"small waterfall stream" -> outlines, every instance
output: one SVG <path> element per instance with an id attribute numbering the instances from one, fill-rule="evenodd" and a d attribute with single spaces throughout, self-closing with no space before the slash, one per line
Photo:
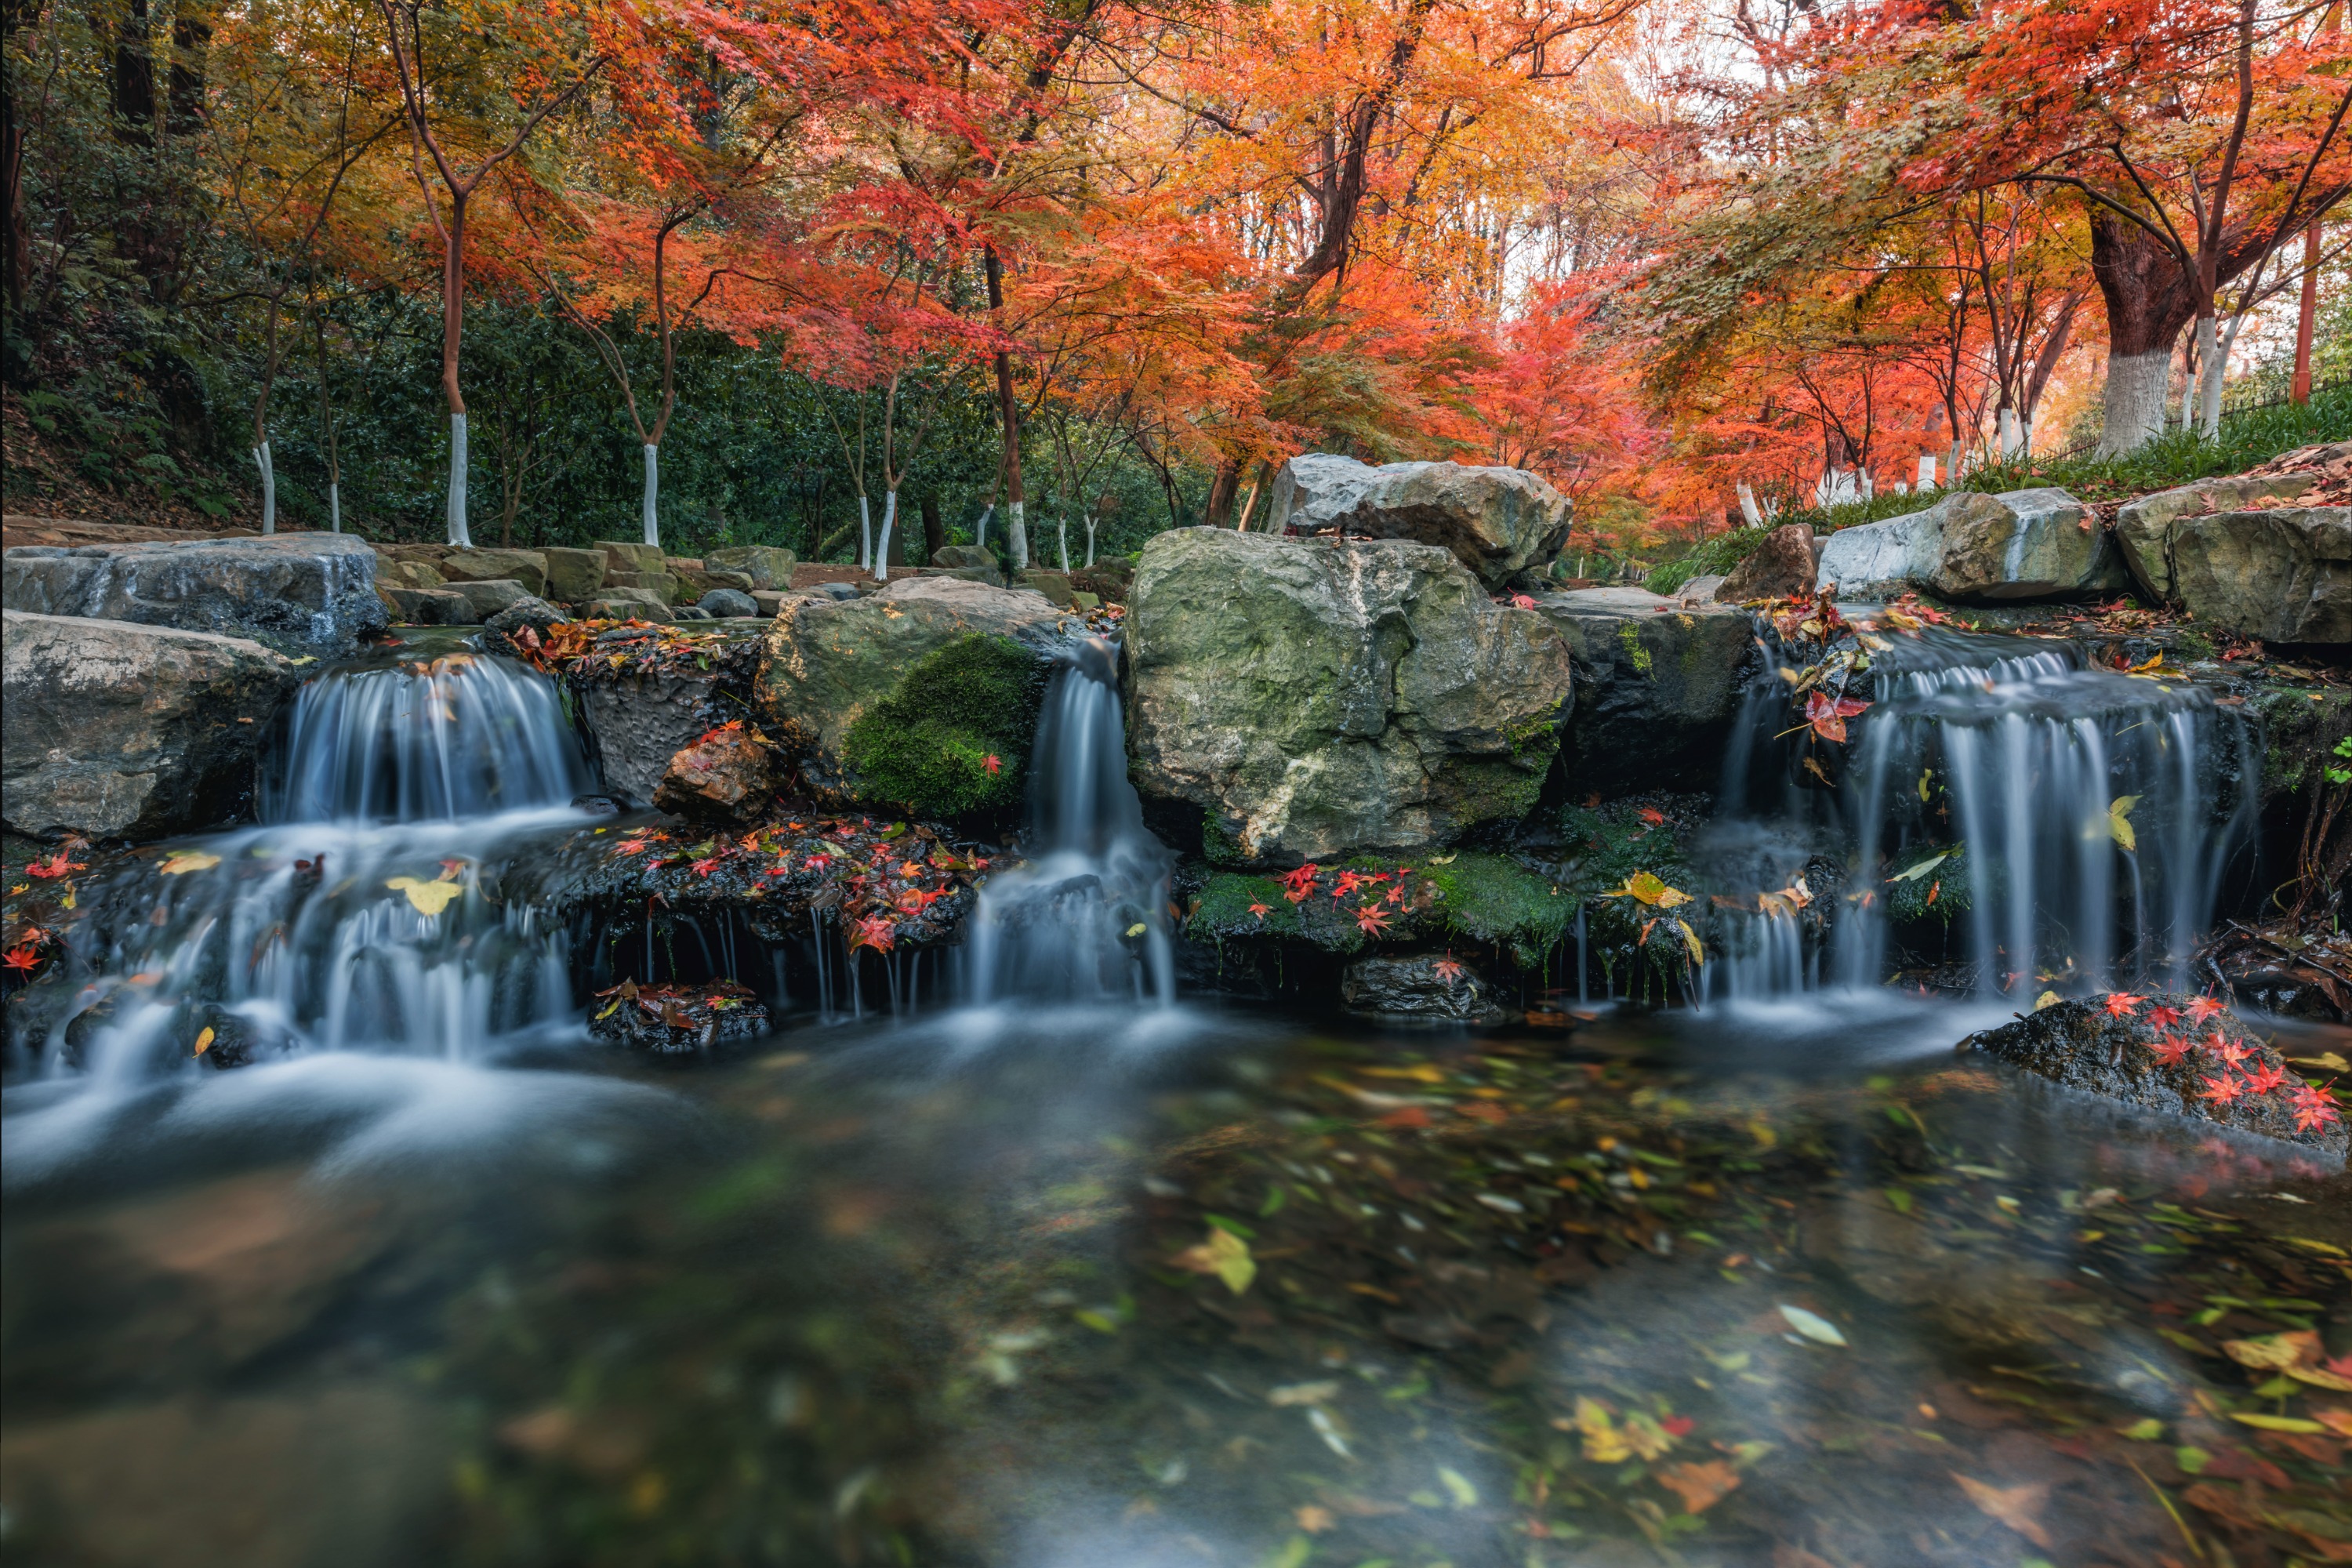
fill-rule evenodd
<path id="1" fill-rule="evenodd" d="M 1887 976 L 1896 928 L 1919 920 L 1939 899 L 1979 996 L 2065 994 L 2139 983 L 2183 985 L 2195 945 L 2210 924 L 2231 862 L 2250 846 L 2255 813 L 2252 727 L 2199 686 L 2094 668 L 2076 645 L 1929 629 L 1875 656 L 1874 708 L 1856 721 L 1835 788 L 1811 787 L 1771 740 L 1790 721 L 1780 670 L 1767 669 L 1751 696 L 1746 737 L 1727 763 L 1724 808 L 1706 849 L 1721 886 L 1795 890 L 1727 919 L 1721 953 L 1702 982 L 1710 999 L 1755 999 L 1801 992 L 1827 981 L 1849 989 L 1876 986 Z M 1824 952 L 1804 931 L 1802 874 L 1823 855 L 1843 866 Z M 1777 754 L 1788 764 L 1768 777 L 1762 759 Z"/>
<path id="2" fill-rule="evenodd" d="M 489 658 L 455 655 L 425 666 L 328 672 L 301 692 L 278 764 L 261 789 L 262 826 L 165 846 L 152 866 L 100 893 L 114 902 L 98 926 L 107 941 L 74 1018 L 60 1022 L 38 1047 L 47 1071 L 79 1068 L 98 1082 L 135 1080 L 217 1049 L 223 1061 L 351 1048 L 475 1059 L 573 1013 L 564 937 L 485 885 L 482 864 L 518 837 L 562 830 L 583 819 L 568 805 L 594 777 L 545 677 Z"/>
<path id="3" fill-rule="evenodd" d="M 1165 914 L 1170 857 L 1143 825 L 1140 803 L 1127 773 L 1122 710 L 1116 682 L 1116 648 L 1102 639 L 1088 639 L 1066 657 L 1053 677 L 1044 706 L 1032 765 L 1029 864 L 992 878 L 983 889 L 971 928 L 967 973 L 970 998 L 980 1005 L 1013 998 L 1070 1002 L 1132 999 L 1166 1005 L 1173 1001 L 1173 963 Z"/>

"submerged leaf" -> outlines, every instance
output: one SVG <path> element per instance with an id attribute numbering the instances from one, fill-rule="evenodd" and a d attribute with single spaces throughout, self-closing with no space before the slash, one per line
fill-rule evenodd
<path id="1" fill-rule="evenodd" d="M 2034 1483 L 2001 1489 L 1954 1471 L 1952 1476 L 1977 1509 L 2047 1551 L 2052 1544 L 2051 1537 L 2036 1517 L 2049 1494 L 2048 1483 Z"/>
<path id="2" fill-rule="evenodd" d="M 1247 1242 L 1228 1229 L 1212 1228 L 1205 1241 L 1177 1255 L 1173 1260 L 1178 1266 L 1196 1272 L 1218 1277 L 1235 1296 L 1245 1292 L 1255 1277 L 1257 1267 Z"/>
<path id="3" fill-rule="evenodd" d="M 1781 1303 L 1777 1309 L 1791 1328 L 1805 1338 L 1825 1345 L 1843 1347 L 1848 1343 L 1842 1332 L 1827 1320 L 1805 1309 Z"/>
<path id="4" fill-rule="evenodd" d="M 2108 815 L 2109 831 L 2115 842 L 2126 852 L 2136 852 L 2136 834 L 2128 819 L 2129 814 L 2140 797 L 2133 795 L 2116 797 L 2110 805 Z"/>
<path id="5" fill-rule="evenodd" d="M 415 909 L 427 917 L 436 917 L 464 891 L 462 885 L 455 881 L 439 880 L 427 882 L 408 877 L 399 877 L 386 880 L 385 888 L 403 892 Z"/>
<path id="6" fill-rule="evenodd" d="M 179 875 L 211 869 L 222 863 L 219 856 L 200 851 L 184 850 L 174 852 L 167 858 L 161 868 L 161 875 Z"/>

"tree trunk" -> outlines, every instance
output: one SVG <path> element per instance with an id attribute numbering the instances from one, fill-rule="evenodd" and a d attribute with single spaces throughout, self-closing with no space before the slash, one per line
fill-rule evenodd
<path id="1" fill-rule="evenodd" d="M 2200 368 L 2199 427 L 2208 440 L 2219 440 L 2222 390 L 2225 382 L 2226 356 L 2219 344 L 2218 318 L 2210 312 L 2199 315 L 2196 324 Z"/>
<path id="2" fill-rule="evenodd" d="M 988 525 L 995 508 L 992 501 L 984 507 L 975 525 L 975 546 L 985 550 Z"/>
<path id="3" fill-rule="evenodd" d="M 1071 571 L 1067 545 L 1066 512 L 1057 511 L 1056 521 L 1059 569 L 1066 574 Z"/>
<path id="4" fill-rule="evenodd" d="M 2165 396 L 2173 342 L 2196 311 L 2193 285 L 2172 248 L 2152 236 L 2102 208 L 2091 214 L 2091 267 L 2108 321 L 2109 349 L 2102 436 L 2095 455 L 2111 458 L 2135 449 L 2165 428 Z"/>
<path id="5" fill-rule="evenodd" d="M 327 468 L 331 531 L 340 533 L 339 451 L 327 377 L 327 366 L 323 341 L 323 321 L 314 315 L 314 331 L 317 352 L 319 384 L 319 405 L 322 448 Z"/>
<path id="6" fill-rule="evenodd" d="M 462 411 L 450 415 L 450 466 L 446 508 L 447 543 L 454 547 L 472 549 L 467 517 L 467 416 Z"/>
<path id="7" fill-rule="evenodd" d="M 2022 441 L 2018 412 L 2014 407 L 2004 405 L 1997 410 L 1997 429 L 1998 449 L 2000 458 L 2005 462 L 2016 457 L 2021 449 Z"/>
<path id="8" fill-rule="evenodd" d="M 1013 570 L 1016 574 L 1025 572 L 1029 566 L 1028 539 L 1025 527 L 1024 504 L 1019 498 L 1017 461 L 1013 471 L 1014 498 L 1008 502 L 1008 549 Z"/>
<path id="9" fill-rule="evenodd" d="M 275 535 L 275 482 L 269 443 L 265 439 L 253 448 L 260 475 L 262 489 L 262 506 L 260 531 L 264 536 Z"/>
<path id="10" fill-rule="evenodd" d="M 1241 465 L 1238 459 L 1228 459 L 1220 463 L 1212 482 L 1205 509 L 1204 522 L 1206 526 L 1220 528 L 1229 526 L 1239 485 Z"/>
<path id="11" fill-rule="evenodd" d="M 2304 261 L 2290 400 L 2296 405 L 2309 404 L 2312 384 L 2312 360 L 2316 300 L 2316 284 L 2321 236 L 2319 225 L 2315 223 L 2305 231 Z M 14 198 L 15 164 L 10 167 L 12 203 Z"/>
<path id="12" fill-rule="evenodd" d="M 861 570 L 870 570 L 873 564 L 871 523 L 868 498 L 861 489 L 858 497 L 859 528 L 859 556 L 856 563 Z"/>
<path id="13" fill-rule="evenodd" d="M 446 512 L 447 544 L 460 548 L 472 548 L 467 521 L 467 412 L 459 384 L 464 281 L 463 258 L 466 209 L 466 198 L 453 191 L 445 247 L 444 291 L 444 329 L 442 385 L 450 412 L 451 468 Z"/>
<path id="14" fill-rule="evenodd" d="M 1086 520 L 1087 543 L 1085 565 L 1090 569 L 1096 562 L 1097 519 L 1090 514 Z"/>
<path id="15" fill-rule="evenodd" d="M 881 530 L 871 564 L 874 579 L 877 582 L 887 581 L 891 541 L 894 531 L 898 495 L 896 489 L 886 490 L 885 508 Z"/>
<path id="16" fill-rule="evenodd" d="M 1025 570 L 1028 563 L 1017 404 L 1013 390 L 1008 351 L 999 347 L 993 357 L 1002 428 L 1003 469 L 1008 488 L 1008 542 L 1015 573 Z M 983 250 L 983 268 L 992 316 L 1002 311 L 1003 303 L 1001 262 L 992 245 Z"/>
<path id="17" fill-rule="evenodd" d="M 938 498 L 935 492 L 927 492 L 919 502 L 923 531 L 924 546 L 923 565 L 935 565 L 937 553 L 945 547 L 945 532 Z"/>
<path id="18" fill-rule="evenodd" d="M 659 482 L 658 474 L 658 446 L 651 441 L 643 445 L 643 486 L 641 513 L 644 544 L 658 547 L 660 543 L 657 506 Z"/>

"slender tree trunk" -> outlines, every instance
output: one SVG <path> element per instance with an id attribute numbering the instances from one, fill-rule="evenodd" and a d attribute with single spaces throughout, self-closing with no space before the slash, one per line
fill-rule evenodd
<path id="1" fill-rule="evenodd" d="M 1013 389 L 1008 352 L 1000 346 L 994 355 L 994 369 L 999 396 L 1004 471 L 1008 485 L 1008 546 L 1013 571 L 1017 574 L 1027 569 L 1029 556 L 1024 511 L 1018 410 Z M 1003 305 L 1001 262 L 992 245 L 983 250 L 983 267 L 992 314 L 1001 312 Z"/>
<path id="2" fill-rule="evenodd" d="M 274 535 L 276 520 L 274 472 L 269 444 L 266 439 L 255 447 L 254 451 L 261 480 L 262 491 L 260 533 L 265 536 Z"/>
<path id="3" fill-rule="evenodd" d="M 1266 477 L 1266 465 L 1261 464 L 1254 475 L 1242 505 L 1236 525 L 1237 531 L 1246 531 Z"/>
<path id="4" fill-rule="evenodd" d="M 265 361 L 254 411 L 253 450 L 260 475 L 262 489 L 261 534 L 268 537 L 275 533 L 276 516 L 274 471 L 268 432 L 268 409 L 278 361 L 278 329 L 282 299 L 271 298 L 267 315 Z"/>
<path id="5" fill-rule="evenodd" d="M 331 532 L 341 533 L 338 443 L 328 382 L 328 364 L 324 351 L 323 318 L 314 314 L 313 321 L 318 372 L 319 410 L 322 450 L 326 460 Z"/>
<path id="6" fill-rule="evenodd" d="M 1096 548 L 1097 520 L 1091 514 L 1086 519 L 1087 544 L 1085 565 L 1090 569 L 1096 563 Z"/>
<path id="7" fill-rule="evenodd" d="M 1057 547 L 1060 570 L 1066 574 L 1071 570 L 1067 546 L 1067 527 L 1066 511 L 1056 510 Z"/>
<path id="8" fill-rule="evenodd" d="M 658 547 L 660 543 L 657 505 L 659 484 L 658 443 L 648 441 L 643 445 L 643 486 L 641 513 L 644 544 Z"/>
<path id="9" fill-rule="evenodd" d="M 1204 520 L 1206 526 L 1221 528 L 1228 525 L 1233 514 L 1234 500 L 1239 489 L 1241 465 L 1238 459 L 1227 459 L 1220 463 L 1213 477 L 1207 500 Z"/>
<path id="10" fill-rule="evenodd" d="M 868 498 L 861 489 L 858 497 L 859 526 L 859 552 L 857 564 L 860 569 L 870 570 L 872 565 L 872 534 Z"/>
<path id="11" fill-rule="evenodd" d="M 894 529 L 898 491 L 894 488 L 886 490 L 884 515 L 880 533 L 872 561 L 872 574 L 877 582 L 887 582 L 888 572 L 888 553 Z"/>
<path id="12" fill-rule="evenodd" d="M 2316 302 L 2316 284 L 2321 236 L 2319 224 L 2314 222 L 2305 233 L 2303 270 L 2290 400 L 2296 405 L 2308 405 L 2312 387 L 2312 360 Z"/>
<path id="13" fill-rule="evenodd" d="M 2219 345 L 2218 317 L 2210 310 L 2198 316 L 2196 323 L 2200 369 L 2200 409 L 2198 426 L 2208 440 L 2218 440 L 2226 362 Z"/>
<path id="14" fill-rule="evenodd" d="M 446 542 L 455 548 L 473 548 L 467 521 L 467 412 L 459 380 L 464 287 L 463 254 L 467 198 L 453 190 L 445 246 L 444 292 L 444 334 L 441 380 L 450 418 L 450 468 L 446 505 Z"/>
<path id="15" fill-rule="evenodd" d="M 945 535 L 938 498 L 935 492 L 927 491 L 919 502 L 924 542 L 923 564 L 935 566 L 937 554 L 945 545 Z"/>
<path id="16" fill-rule="evenodd" d="M 975 529 L 975 548 L 985 549 L 988 525 L 995 508 L 995 503 L 992 501 L 985 505 L 976 522 Z"/>

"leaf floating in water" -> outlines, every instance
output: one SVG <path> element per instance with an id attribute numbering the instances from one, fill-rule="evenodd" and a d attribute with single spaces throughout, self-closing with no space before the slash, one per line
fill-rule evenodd
<path id="1" fill-rule="evenodd" d="M 1148 928 L 1145 922 L 1138 921 L 1130 926 L 1125 933 L 1128 938 L 1131 939 L 1144 935 Z"/>
<path id="2" fill-rule="evenodd" d="M 1658 1473 L 1658 1482 L 1682 1498 L 1687 1514 L 1699 1515 L 1739 1486 L 1740 1479 L 1730 1463 L 1718 1459 L 1700 1464 L 1685 1463 L 1669 1467 Z"/>
<path id="3" fill-rule="evenodd" d="M 161 875 L 179 875 L 212 869 L 221 864 L 220 856 L 197 851 L 184 850 L 174 852 L 167 858 L 161 868 Z"/>
<path id="4" fill-rule="evenodd" d="M 1213 1228 L 1205 1241 L 1177 1255 L 1173 1261 L 1181 1268 L 1219 1278 L 1235 1296 L 1246 1292 L 1258 1269 L 1246 1241 L 1224 1228 Z"/>
<path id="5" fill-rule="evenodd" d="M 1342 1387 L 1337 1381 L 1319 1381 L 1276 1387 L 1267 1393 L 1268 1402 L 1276 1406 L 1313 1405 L 1335 1400 Z"/>
<path id="6" fill-rule="evenodd" d="M 1446 1489 L 1455 1506 L 1460 1509 L 1475 1508 L 1479 1503 L 1479 1494 L 1474 1485 L 1458 1471 L 1449 1467 L 1440 1466 L 1436 1472 L 1441 1482 Z"/>
<path id="7" fill-rule="evenodd" d="M 194 1042 L 193 1054 L 200 1058 L 210 1048 L 215 1038 L 215 1032 L 213 1027 L 207 1026 L 199 1033 Z"/>
<path id="8" fill-rule="evenodd" d="M 2001 1489 L 1954 1471 L 1953 1478 L 1979 1510 L 2043 1549 L 2051 1548 L 2051 1537 L 2036 1517 L 2051 1489 L 2046 1483 L 2036 1483 Z"/>
<path id="9" fill-rule="evenodd" d="M 2108 815 L 2109 831 L 2115 842 L 2126 852 L 2136 852 L 2136 834 L 2127 817 L 2140 797 L 2136 795 L 2122 795 L 2116 798 L 2110 805 Z"/>
<path id="10" fill-rule="evenodd" d="M 403 892 L 415 909 L 427 917 L 436 917 L 464 891 L 462 885 L 454 881 L 423 881 L 407 876 L 388 879 L 386 889 Z"/>
<path id="11" fill-rule="evenodd" d="M 1807 1339 L 1825 1345 L 1843 1347 L 1849 1343 L 1841 1331 L 1827 1320 L 1805 1309 L 1781 1303 L 1777 1309 L 1784 1319 L 1799 1334 Z"/>

